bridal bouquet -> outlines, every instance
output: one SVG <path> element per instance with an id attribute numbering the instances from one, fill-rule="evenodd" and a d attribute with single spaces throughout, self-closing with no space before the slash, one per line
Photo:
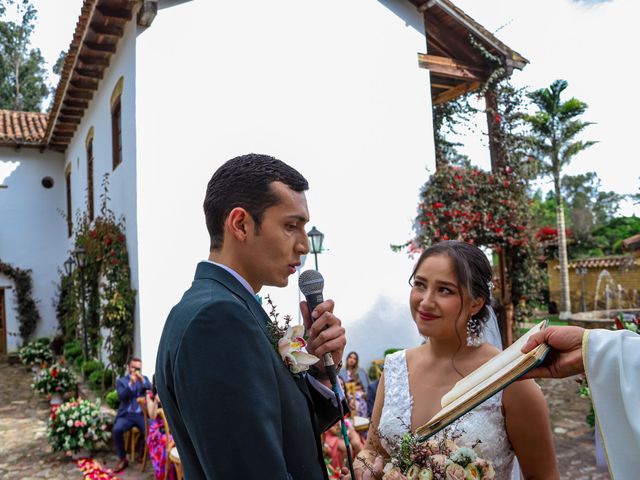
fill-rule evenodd
<path id="1" fill-rule="evenodd" d="M 417 436 L 407 432 L 402 438 L 399 444 L 395 444 L 390 453 L 392 459 L 385 465 L 383 480 L 392 480 L 405 478 L 409 480 L 494 480 L 495 472 L 491 462 L 479 457 L 473 448 L 457 446 L 451 439 L 431 440 L 420 442 Z"/>

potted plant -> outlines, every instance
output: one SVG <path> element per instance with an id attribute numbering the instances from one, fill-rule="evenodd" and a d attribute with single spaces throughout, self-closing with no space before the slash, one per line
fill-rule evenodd
<path id="1" fill-rule="evenodd" d="M 49 401 L 52 406 L 61 404 L 65 393 L 72 391 L 76 388 L 77 382 L 71 370 L 65 367 L 61 364 L 55 364 L 50 367 L 42 369 L 40 373 L 33 384 L 33 388 L 44 394 L 49 396 Z"/>
<path id="2" fill-rule="evenodd" d="M 99 406 L 85 399 L 73 400 L 62 404 L 56 408 L 52 409 L 47 425 L 47 437 L 54 451 L 62 451 L 69 455 L 76 454 L 83 449 L 90 451 L 95 449 L 100 442 L 108 442 L 110 434 L 107 417 L 100 413 Z"/>
<path id="3" fill-rule="evenodd" d="M 37 373 L 43 364 L 46 364 L 52 361 L 52 355 L 50 350 L 47 345 L 41 342 L 30 342 L 20 348 L 18 353 L 21 361 L 24 365 L 31 366 L 31 369 Z"/>

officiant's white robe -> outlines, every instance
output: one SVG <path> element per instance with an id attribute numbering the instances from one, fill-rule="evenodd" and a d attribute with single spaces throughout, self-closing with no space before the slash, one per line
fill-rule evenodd
<path id="1" fill-rule="evenodd" d="M 602 439 L 609 469 L 613 479 L 622 480 L 640 478 L 640 335 L 627 330 L 613 331 L 596 329 L 586 331 L 583 341 L 583 360 L 599 429 Z"/>

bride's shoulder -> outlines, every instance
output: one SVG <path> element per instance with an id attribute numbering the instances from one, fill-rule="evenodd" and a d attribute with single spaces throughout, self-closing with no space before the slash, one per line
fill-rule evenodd
<path id="1" fill-rule="evenodd" d="M 484 343 L 478 347 L 474 352 L 473 359 L 474 357 L 474 363 L 476 363 L 476 368 L 482 365 L 501 353 L 499 349 L 492 345 L 488 343 Z"/>

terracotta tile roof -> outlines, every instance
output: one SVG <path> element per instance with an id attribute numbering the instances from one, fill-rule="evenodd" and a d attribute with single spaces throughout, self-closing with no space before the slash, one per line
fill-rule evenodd
<path id="1" fill-rule="evenodd" d="M 633 250 L 640 249 L 640 233 L 635 235 L 634 235 L 624 240 L 623 241 L 623 247 L 628 250 Z"/>
<path id="2" fill-rule="evenodd" d="M 43 145 L 48 118 L 47 114 L 31 112 L 0 110 L 0 145 L 5 146 L 15 146 L 19 145 L 38 146 Z"/>
<path id="3" fill-rule="evenodd" d="M 634 264 L 635 258 L 634 256 L 625 255 L 622 256 L 592 257 L 569 262 L 568 267 L 571 270 L 580 267 L 600 269 L 604 268 L 621 267 L 628 267 Z M 559 269 L 559 266 L 555 267 Z"/>

